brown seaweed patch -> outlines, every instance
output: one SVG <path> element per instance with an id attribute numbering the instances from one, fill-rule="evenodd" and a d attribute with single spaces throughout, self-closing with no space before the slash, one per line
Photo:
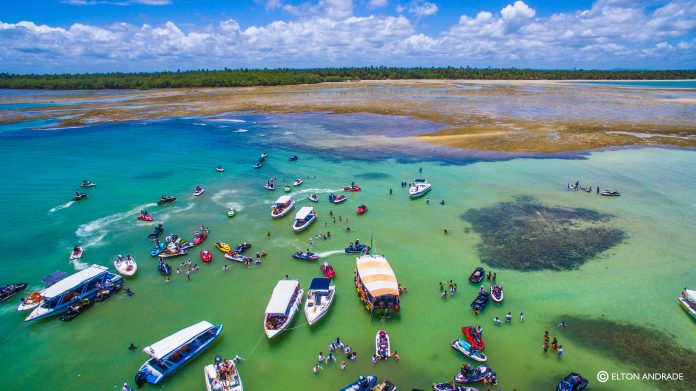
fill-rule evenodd
<path id="1" fill-rule="evenodd" d="M 683 381 L 661 381 L 653 383 L 658 387 L 673 390 L 696 390 L 696 376 L 693 371 L 696 361 L 696 352 L 679 346 L 671 337 L 660 331 L 603 319 L 595 319 L 567 316 L 563 317 L 569 326 L 563 331 L 563 335 L 567 337 L 577 344 L 608 355 L 615 359 L 635 366 L 637 370 L 643 373 L 683 373 Z"/>
<path id="2" fill-rule="evenodd" d="M 482 262 L 497 268 L 506 268 L 526 271 L 547 269 L 558 270 L 568 270 L 573 269 L 623 241 L 626 236 L 625 232 L 606 225 L 614 216 L 589 209 L 552 207 L 544 205 L 531 196 L 516 196 L 513 202 L 502 202 L 486 208 L 472 209 L 459 216 L 470 223 L 474 232 L 480 235 L 482 241 L 477 248 Z"/>

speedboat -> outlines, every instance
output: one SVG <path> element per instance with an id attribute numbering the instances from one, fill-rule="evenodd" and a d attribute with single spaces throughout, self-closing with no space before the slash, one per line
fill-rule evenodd
<path id="1" fill-rule="evenodd" d="M 298 251 L 293 254 L 293 258 L 303 260 L 317 261 L 320 257 L 316 254 L 308 251 L 306 252 Z"/>
<path id="2" fill-rule="evenodd" d="M 301 304 L 304 292 L 301 287 L 299 281 L 295 280 L 280 280 L 275 287 L 266 309 L 264 319 L 264 327 L 266 335 L 269 339 L 274 337 L 287 328 Z"/>
<path id="3" fill-rule="evenodd" d="M 428 180 L 422 179 L 415 179 L 412 184 L 412 185 L 409 189 L 409 196 L 412 198 L 417 198 L 425 194 L 431 190 L 431 184 L 426 181 Z"/>
<path id="4" fill-rule="evenodd" d="M 480 267 L 477 267 L 472 273 L 468 279 L 471 283 L 476 283 L 476 284 L 481 282 L 485 276 L 485 272 L 484 268 Z"/>
<path id="5" fill-rule="evenodd" d="M 485 354 L 474 347 L 464 339 L 458 339 L 453 341 L 450 345 L 453 349 L 461 353 L 475 361 L 482 362 L 486 362 L 487 358 Z"/>
<path id="6" fill-rule="evenodd" d="M 358 215 L 361 215 L 367 212 L 368 209 L 366 205 L 361 205 L 357 207 L 356 211 Z"/>
<path id="7" fill-rule="evenodd" d="M 296 203 L 292 199 L 292 197 L 288 195 L 285 195 L 278 198 L 275 202 L 272 207 L 271 216 L 273 218 L 280 218 L 288 214 L 294 207 Z"/>
<path id="8" fill-rule="evenodd" d="M 162 195 L 161 199 L 157 202 L 158 205 L 162 205 L 162 204 L 174 202 L 176 199 L 176 197 L 167 195 Z"/>
<path id="9" fill-rule="evenodd" d="M 223 166 L 220 165 L 216 167 L 216 171 L 219 172 L 224 172 L 224 170 Z"/>
<path id="10" fill-rule="evenodd" d="M 205 191 L 205 189 L 197 185 L 194 191 L 193 196 L 198 196 L 202 195 Z"/>
<path id="11" fill-rule="evenodd" d="M 206 321 L 202 321 L 196 324 L 181 330 L 143 349 L 151 358 L 142 365 L 135 377 L 136 384 L 140 387 L 146 383 L 157 384 L 183 366 L 210 346 L 223 330 L 223 325 L 214 325 Z"/>
<path id="12" fill-rule="evenodd" d="M 3 302 L 14 296 L 17 293 L 27 288 L 28 284 L 26 283 L 17 283 L 1 286 L 0 287 L 0 302 Z"/>
<path id="13" fill-rule="evenodd" d="M 243 391 L 242 381 L 234 360 L 224 360 L 219 356 L 215 356 L 215 364 L 210 364 L 204 367 L 204 374 L 207 391 Z"/>
<path id="14" fill-rule="evenodd" d="M 263 162 L 260 161 L 253 166 L 254 169 L 258 169 L 262 167 L 263 166 Z"/>
<path id="15" fill-rule="evenodd" d="M 346 191 L 360 191 L 362 190 L 360 186 L 356 185 L 352 184 L 354 185 L 349 186 L 345 186 L 344 189 Z"/>
<path id="16" fill-rule="evenodd" d="M 83 253 L 83 248 L 79 246 L 75 246 L 72 251 L 70 256 L 69 260 L 72 261 L 80 259 Z"/>
<path id="17" fill-rule="evenodd" d="M 212 254 L 209 250 L 205 249 L 201 251 L 200 252 L 200 257 L 202 261 L 207 263 L 212 261 Z"/>
<path id="18" fill-rule="evenodd" d="M 504 295 L 503 290 L 501 286 L 497 284 L 493 284 L 490 288 L 491 297 L 493 301 L 499 303 L 503 301 L 504 297 Z"/>
<path id="19" fill-rule="evenodd" d="M 335 204 L 338 204 L 343 202 L 347 199 L 345 195 L 337 195 L 332 193 L 332 194 L 329 195 L 329 201 Z"/>
<path id="20" fill-rule="evenodd" d="M 126 257 L 119 255 L 118 260 L 114 261 L 114 265 L 117 271 L 121 274 L 125 276 L 133 276 L 137 271 L 137 264 L 133 258 L 130 255 Z"/>
<path id="21" fill-rule="evenodd" d="M 357 380 L 341 389 L 338 391 L 371 391 L 373 387 L 375 387 L 377 383 L 377 377 L 369 375 L 367 376 L 359 376 Z"/>
<path id="22" fill-rule="evenodd" d="M 434 383 L 432 387 L 432 391 L 480 391 L 476 388 L 460 385 L 451 382 L 445 382 L 441 383 Z"/>
<path id="23" fill-rule="evenodd" d="M 228 214 L 227 212 L 228 217 L 234 217 L 236 213 L 236 209 L 233 207 L 232 207 L 228 210 Z"/>
<path id="24" fill-rule="evenodd" d="M 78 201 L 82 199 L 87 197 L 87 193 L 77 191 L 74 193 L 76 193 L 74 197 L 73 195 L 73 200 L 76 201 Z"/>
<path id="25" fill-rule="evenodd" d="M 63 279 L 50 287 L 45 289 L 42 294 L 44 301 L 29 314 L 25 321 L 40 319 L 60 314 L 66 311 L 69 304 L 77 297 L 90 299 L 94 299 L 104 292 L 114 292 L 120 289 L 123 283 L 123 277 L 109 272 L 107 268 L 99 265 L 93 265 Z"/>
<path id="26" fill-rule="evenodd" d="M 480 311 L 484 309 L 488 301 L 489 297 L 489 293 L 485 291 L 481 291 L 476 298 L 471 304 L 471 307 L 475 310 L 476 310 Z"/>
<path id="27" fill-rule="evenodd" d="M 679 303 L 692 317 L 692 318 L 696 319 L 696 290 L 691 290 L 685 289 L 682 293 L 682 297 L 679 298 Z"/>
<path id="28" fill-rule="evenodd" d="M 167 248 L 166 244 L 162 242 L 158 242 L 158 244 L 155 244 L 155 245 L 151 251 L 151 256 L 157 256 L 166 250 Z"/>
<path id="29" fill-rule="evenodd" d="M 76 297 L 68 307 L 67 311 L 61 315 L 59 319 L 62 321 L 69 321 L 73 319 L 78 316 L 92 306 L 95 302 L 88 298 L 84 298 L 78 301 Z"/>
<path id="30" fill-rule="evenodd" d="M 136 217 L 140 220 L 145 221 L 152 221 L 153 219 L 151 215 L 145 210 L 142 210 L 138 216 Z"/>
<path id="31" fill-rule="evenodd" d="M 294 222 L 292 228 L 295 232 L 299 232 L 303 231 L 309 227 L 317 218 L 316 212 L 314 212 L 313 207 L 302 207 L 296 214 Z"/>
<path id="32" fill-rule="evenodd" d="M 308 197 L 309 200 L 316 203 L 317 202 L 319 201 L 318 196 L 315 194 L 309 194 Z"/>
<path id="33" fill-rule="evenodd" d="M 311 326 L 324 316 L 328 311 L 333 301 L 335 293 L 335 285 L 331 284 L 331 279 L 327 278 L 314 278 L 312 281 L 308 291 L 307 299 L 304 306 L 304 313 L 309 325 Z"/>
<path id="34" fill-rule="evenodd" d="M 486 377 L 495 374 L 489 366 L 481 365 L 477 367 L 472 369 L 470 374 L 466 375 L 462 374 L 461 372 L 454 376 L 454 381 L 458 383 L 472 383 L 482 381 Z"/>
<path id="35" fill-rule="evenodd" d="M 380 329 L 375 336 L 375 354 L 378 358 L 383 359 L 388 359 L 391 355 L 391 349 L 390 340 L 389 336 L 386 331 Z"/>
<path id="36" fill-rule="evenodd" d="M 228 243 L 220 241 L 215 243 L 215 247 L 222 252 L 226 253 L 230 251 L 231 249 L 230 245 Z"/>
<path id="37" fill-rule="evenodd" d="M 320 265 L 320 269 L 324 275 L 324 276 L 328 278 L 332 278 L 335 277 L 335 272 L 333 268 L 328 262 L 325 262 Z"/>
<path id="38" fill-rule="evenodd" d="M 86 179 L 85 178 L 82 182 L 81 187 L 95 187 L 96 185 L 96 184 Z"/>
<path id="39" fill-rule="evenodd" d="M 296 161 L 298 160 L 298 156 L 297 155 L 293 155 L 293 156 L 289 158 L 289 161 Z"/>
<path id="40" fill-rule="evenodd" d="M 24 292 L 28 297 L 21 299 L 21 302 L 17 309 L 19 311 L 23 311 L 33 309 L 40 305 L 44 299 L 42 295 L 44 290 L 34 292 Z"/>
<path id="41" fill-rule="evenodd" d="M 269 181 L 267 181 L 264 186 L 265 189 L 273 191 L 274 189 L 275 191 L 275 185 Z"/>
<path id="42" fill-rule="evenodd" d="M 484 341 L 481 333 L 476 327 L 470 326 L 462 326 L 462 331 L 466 338 L 469 344 L 474 348 L 480 351 L 484 350 L 485 346 L 485 342 Z"/>
<path id="43" fill-rule="evenodd" d="M 163 276 L 169 276 L 171 273 L 171 266 L 167 263 L 161 260 L 160 260 L 158 265 L 157 268 Z"/>
<path id="44" fill-rule="evenodd" d="M 245 264 L 250 263 L 252 262 L 252 258 L 235 252 L 229 252 L 225 254 L 224 255 L 225 258 L 239 263 Z"/>
<path id="45" fill-rule="evenodd" d="M 615 190 L 608 189 L 601 192 L 602 197 L 603 196 L 620 196 L 620 194 L 619 192 Z"/>
<path id="46" fill-rule="evenodd" d="M 577 373 L 573 372 L 564 378 L 556 387 L 556 391 L 581 391 L 585 389 L 590 382 L 582 376 Z"/>
<path id="47" fill-rule="evenodd" d="M 302 179 L 301 179 L 297 178 L 299 179 L 294 180 L 292 185 L 295 186 L 299 186 L 303 183 Z"/>

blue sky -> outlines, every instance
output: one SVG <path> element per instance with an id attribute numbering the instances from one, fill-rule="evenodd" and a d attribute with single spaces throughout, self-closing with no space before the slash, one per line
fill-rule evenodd
<path id="1" fill-rule="evenodd" d="M 4 2 L 0 20 L 0 72 L 37 73 L 174 70 L 179 69 L 259 67 L 396 66 L 448 66 L 562 68 L 696 68 L 696 0 L 599 0 L 593 1 L 505 0 L 222 0 L 41 0 Z"/>

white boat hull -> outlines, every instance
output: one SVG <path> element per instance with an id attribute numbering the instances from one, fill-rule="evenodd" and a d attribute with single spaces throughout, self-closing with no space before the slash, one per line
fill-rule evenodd
<path id="1" fill-rule="evenodd" d="M 294 209 L 295 204 L 294 200 L 289 206 L 284 209 L 279 213 L 277 213 L 277 214 L 272 211 L 271 213 L 271 217 L 275 219 L 283 217 L 290 213 L 291 210 Z"/>
<path id="2" fill-rule="evenodd" d="M 193 196 L 198 196 L 202 195 L 205 191 L 205 189 L 201 189 L 201 191 L 197 191 L 193 193 Z"/>
<path id="3" fill-rule="evenodd" d="M 293 224 L 292 228 L 296 233 L 301 232 L 307 229 L 313 224 L 316 219 L 316 217 L 314 217 L 314 218 L 304 224 L 305 225 L 299 226 L 299 227 L 294 224 Z"/>
<path id="4" fill-rule="evenodd" d="M 233 378 L 233 381 L 229 383 L 227 382 L 220 382 L 218 381 L 215 385 L 215 380 L 217 376 L 217 372 L 213 364 L 207 365 L 204 369 L 204 375 L 207 391 L 243 391 L 243 387 L 242 383 L 241 378 L 236 367 L 233 362 L 236 374 Z"/>
<path id="5" fill-rule="evenodd" d="M 125 276 L 133 276 L 137 271 L 137 264 L 134 259 L 128 260 L 125 259 L 121 261 L 117 260 L 113 262 L 116 270 L 121 274 Z"/>
<path id="6" fill-rule="evenodd" d="M 684 298 L 679 298 L 679 304 L 690 314 L 692 318 L 696 319 L 696 305 L 690 305 L 688 301 Z"/>
<path id="7" fill-rule="evenodd" d="M 80 252 L 76 254 L 73 252 L 72 251 L 69 259 L 70 261 L 79 260 L 83 254 L 84 250 L 80 247 Z"/>
<path id="8" fill-rule="evenodd" d="M 327 298 L 327 300 L 322 302 L 318 306 L 314 301 L 314 291 L 308 291 L 308 296 L 304 306 L 304 313 L 309 325 L 311 326 L 322 318 L 328 311 L 333 301 L 335 294 L 335 286 L 331 285 L 329 288 L 329 296 L 321 296 Z"/>
<path id="9" fill-rule="evenodd" d="M 429 184 L 425 184 L 427 185 L 421 185 L 414 187 L 409 188 L 409 194 L 411 198 L 416 198 L 420 197 L 424 195 L 431 190 L 431 185 Z"/>
<path id="10" fill-rule="evenodd" d="M 277 329 L 267 329 L 265 323 L 266 318 L 264 315 L 264 329 L 268 339 L 270 339 L 276 336 L 286 329 L 292 321 L 298 310 L 301 303 L 304 292 L 302 289 L 300 289 L 297 300 L 295 302 L 292 306 L 286 321 Z"/>

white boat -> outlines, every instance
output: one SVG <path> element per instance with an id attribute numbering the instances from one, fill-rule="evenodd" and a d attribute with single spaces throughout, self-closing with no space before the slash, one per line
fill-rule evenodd
<path id="1" fill-rule="evenodd" d="M 292 199 L 292 197 L 288 195 L 285 195 L 278 198 L 275 202 L 272 208 L 271 214 L 272 218 L 279 218 L 284 216 L 288 214 L 294 207 L 295 203 Z"/>
<path id="2" fill-rule="evenodd" d="M 229 252 L 224 254 L 225 258 L 236 262 L 244 264 L 245 263 L 250 263 L 254 260 L 250 257 L 244 255 L 233 252 Z"/>
<path id="3" fill-rule="evenodd" d="M 696 290 L 684 290 L 683 296 L 679 298 L 679 304 L 696 320 Z"/>
<path id="4" fill-rule="evenodd" d="M 310 326 L 317 322 L 320 319 L 327 313 L 333 301 L 335 293 L 335 285 L 331 284 L 332 280 L 329 278 L 314 278 L 312 281 L 308 291 L 307 300 L 305 301 L 304 310 L 305 316 Z"/>
<path id="5" fill-rule="evenodd" d="M 36 308 L 44 301 L 43 296 L 45 289 L 37 292 L 24 292 L 29 296 L 26 298 L 22 298 L 20 304 L 17 309 L 19 311 L 24 311 Z"/>
<path id="6" fill-rule="evenodd" d="M 376 334 L 375 339 L 375 354 L 381 359 L 388 359 L 391 355 L 391 348 L 389 335 L 387 334 L 385 330 L 380 329 Z"/>
<path id="7" fill-rule="evenodd" d="M 293 181 L 293 186 L 300 186 L 303 182 L 302 180 L 298 178 L 299 179 L 297 179 Z"/>
<path id="8" fill-rule="evenodd" d="M 198 196 L 202 195 L 205 191 L 205 189 L 199 186 L 196 186 L 196 189 L 194 191 L 193 196 Z"/>
<path id="9" fill-rule="evenodd" d="M 319 201 L 318 196 L 315 194 L 309 194 L 308 197 L 309 200 L 316 203 L 317 202 Z"/>
<path id="10" fill-rule="evenodd" d="M 234 360 L 224 360 L 219 356 L 215 356 L 215 364 L 207 365 L 204 369 L 204 375 L 207 391 L 243 391 L 242 381 Z"/>
<path id="11" fill-rule="evenodd" d="M 409 196 L 412 198 L 416 198 L 422 196 L 428 192 L 431 188 L 431 184 L 426 181 L 428 180 L 422 179 L 415 179 L 412 184 L 412 185 L 409 189 Z"/>
<path id="12" fill-rule="evenodd" d="M 69 260 L 72 261 L 80 259 L 83 254 L 83 248 L 79 246 L 75 246 L 72 251 L 70 256 Z"/>
<path id="13" fill-rule="evenodd" d="M 125 276 L 133 276 L 137 271 L 137 264 L 133 258 L 129 256 L 127 257 L 120 256 L 115 262 L 114 260 L 114 265 L 117 271 L 121 274 Z"/>
<path id="14" fill-rule="evenodd" d="M 292 227 L 295 232 L 300 232 L 306 229 L 316 220 L 317 216 L 312 207 L 302 207 L 296 214 L 294 223 Z"/>
<path id="15" fill-rule="evenodd" d="M 274 337 L 287 328 L 293 318 L 297 312 L 301 303 L 304 292 L 301 287 L 299 281 L 295 280 L 280 280 L 275 287 L 266 309 L 264 319 L 264 329 L 266 334 L 269 339 Z"/>
<path id="16" fill-rule="evenodd" d="M 224 168 L 221 166 L 217 166 L 216 169 L 217 172 L 224 172 Z"/>

